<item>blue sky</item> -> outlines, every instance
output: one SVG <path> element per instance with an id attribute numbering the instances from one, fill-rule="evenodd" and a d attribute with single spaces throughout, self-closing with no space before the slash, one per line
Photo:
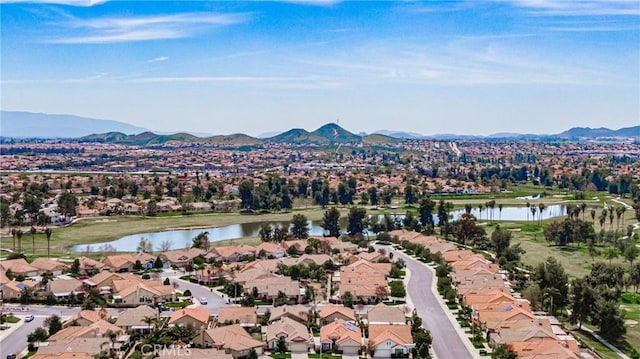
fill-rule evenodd
<path id="1" fill-rule="evenodd" d="M 640 124 L 640 3 L 636 0 L 605 1 L 549 0 L 386 1 L 344 1 L 210 2 L 51 0 L 37 2 L 1 1 L 1 109 L 63 114 L 118 120 L 160 131 L 187 131 L 226 134 L 241 132 L 253 135 L 296 127 L 311 130 L 338 119 L 343 127 L 354 132 L 390 129 L 432 134 L 438 133 L 487 134 L 498 132 L 557 133 L 574 126 L 618 128 Z"/>

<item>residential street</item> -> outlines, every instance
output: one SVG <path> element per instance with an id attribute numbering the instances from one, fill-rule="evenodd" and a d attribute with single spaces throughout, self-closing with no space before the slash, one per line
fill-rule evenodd
<path id="1" fill-rule="evenodd" d="M 202 298 L 206 298 L 208 303 L 205 307 L 209 308 L 213 314 L 217 314 L 219 307 L 228 305 L 227 302 L 227 295 L 224 299 L 216 292 L 204 286 L 179 279 L 184 273 L 179 272 L 173 273 L 166 271 L 161 276 L 162 280 L 167 276 L 173 284 L 174 281 L 177 285 L 177 290 L 184 291 L 188 289 L 191 291 L 193 298 L 199 302 Z"/>
<path id="2" fill-rule="evenodd" d="M 405 262 L 411 274 L 407 291 L 419 316 L 423 319 L 423 324 L 431 333 L 433 340 L 433 350 L 439 359 L 454 358 L 458 359 L 465 358 L 475 358 L 480 356 L 475 351 L 471 354 L 467 344 L 462 341 L 457 330 L 447 316 L 447 314 L 438 301 L 431 289 L 432 283 L 436 274 L 420 262 L 408 256 L 400 251 L 392 250 L 396 258 L 402 258 Z"/>
<path id="3" fill-rule="evenodd" d="M 77 307 L 72 308 L 57 306 L 34 306 L 29 306 L 29 311 L 14 311 L 15 315 L 21 318 L 28 314 L 34 315 L 35 319 L 28 323 L 20 322 L 19 327 L 6 335 L 2 335 L 0 342 L 0 358 L 6 358 L 7 354 L 14 353 L 18 354 L 27 348 L 27 335 L 38 327 L 43 326 L 44 322 L 49 316 L 56 315 L 60 316 L 64 319 L 78 312 L 81 308 Z M 5 305 L 5 311 L 10 313 L 12 305 Z"/>

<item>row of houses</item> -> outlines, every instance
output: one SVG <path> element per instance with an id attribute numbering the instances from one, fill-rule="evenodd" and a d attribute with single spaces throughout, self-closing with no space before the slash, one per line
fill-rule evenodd
<path id="1" fill-rule="evenodd" d="M 551 357 L 559 359 L 577 359 L 581 357 L 579 344 L 571 335 L 567 334 L 556 319 L 543 313 L 535 313 L 531 311 L 530 303 L 511 290 L 509 281 L 497 265 L 488 260 L 483 256 L 466 249 L 458 249 L 455 245 L 433 237 L 425 236 L 419 233 L 402 230 L 390 232 L 391 236 L 398 236 L 399 240 L 421 245 L 429 249 L 433 253 L 439 252 L 452 268 L 451 279 L 461 303 L 470 308 L 472 321 L 486 332 L 489 345 L 495 347 L 505 345 L 517 354 L 518 358 L 529 359 L 544 357 Z"/>

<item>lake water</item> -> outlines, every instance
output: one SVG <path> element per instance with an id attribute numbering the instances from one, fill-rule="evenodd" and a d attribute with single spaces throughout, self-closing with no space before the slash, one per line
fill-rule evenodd
<path id="1" fill-rule="evenodd" d="M 151 242 L 154 250 L 158 250 L 163 242 L 169 241 L 171 249 L 191 247 L 192 239 L 202 232 L 209 232 L 209 238 L 211 242 L 249 237 L 259 237 L 259 232 L 261 225 L 266 222 L 257 222 L 237 224 L 220 227 L 153 232 L 129 235 L 114 241 L 94 244 L 85 244 L 73 246 L 70 250 L 77 251 L 87 251 L 87 245 L 90 251 L 102 251 L 103 246 L 110 245 L 117 251 L 134 252 L 141 238 L 145 238 Z M 500 213 L 497 207 L 493 210 L 493 220 L 524 221 L 532 218 L 530 210 L 526 207 L 504 207 Z M 549 205 L 543 212 L 542 219 L 546 219 L 565 215 L 565 205 Z M 309 221 L 310 235 L 317 236 L 323 235 L 324 231 L 321 227 L 321 221 Z M 487 220 L 492 211 L 483 210 L 481 215 L 476 207 L 470 212 L 483 220 Z M 288 228 L 291 224 L 287 221 L 267 222 L 274 226 L 284 226 Z M 464 209 L 452 211 L 452 215 L 455 220 L 463 213 Z M 346 227 L 346 217 L 341 217 L 341 225 L 343 232 Z M 433 216 L 436 224 L 438 218 Z M 536 212 L 536 220 L 540 214 Z M 402 214 L 396 217 L 403 218 Z"/>

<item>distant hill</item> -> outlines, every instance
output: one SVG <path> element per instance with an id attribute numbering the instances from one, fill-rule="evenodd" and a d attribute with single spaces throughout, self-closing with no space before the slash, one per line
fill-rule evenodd
<path id="1" fill-rule="evenodd" d="M 310 134 L 315 135 L 325 139 L 330 143 L 356 143 L 361 141 L 363 138 L 346 130 L 338 125 L 334 123 L 329 123 L 322 126 Z"/>
<path id="2" fill-rule="evenodd" d="M 219 135 L 210 137 L 203 139 L 203 142 L 222 145 L 254 145 L 262 143 L 262 139 L 252 137 L 244 134 L 233 134 L 231 135 Z"/>
<path id="3" fill-rule="evenodd" d="M 295 128 L 264 140 L 276 143 L 289 143 L 300 144 L 304 143 L 325 144 L 329 142 L 324 138 L 311 133 L 303 129 Z"/>
<path id="4" fill-rule="evenodd" d="M 635 126 L 633 127 L 629 127 L 623 128 L 616 130 L 612 130 L 608 128 L 600 127 L 602 128 L 576 127 L 572 128 L 557 135 L 558 137 L 565 138 L 587 138 L 610 137 L 640 137 L 640 126 Z"/>
<path id="5" fill-rule="evenodd" d="M 86 136 L 97 133 L 104 133 L 119 132 L 125 134 L 131 134 L 143 132 L 148 130 L 144 128 L 117 121 L 109 120 L 104 120 L 82 117 L 71 115 L 62 115 L 38 113 L 9 111 L 0 111 L 0 135 L 4 137 L 27 138 L 76 138 Z"/>
<path id="6" fill-rule="evenodd" d="M 311 132 L 301 128 L 296 128 L 283 132 L 267 132 L 256 138 L 243 134 L 221 135 L 212 136 L 205 133 L 172 133 L 152 132 L 147 129 L 117 121 L 96 119 L 74 116 L 12 111 L 0 111 L 0 138 L 25 138 L 54 139 L 58 138 L 73 139 L 83 142 L 104 142 L 145 146 L 163 144 L 174 142 L 193 143 L 206 143 L 227 146 L 247 146 L 258 145 L 264 142 L 276 143 L 315 144 L 319 145 L 364 143 L 373 145 L 377 144 L 392 143 L 406 139 L 459 140 L 494 140 L 499 141 L 507 139 L 516 141 L 535 140 L 556 140 L 560 139 L 573 140 L 600 138 L 640 138 L 640 126 L 622 128 L 615 130 L 604 128 L 575 127 L 556 135 L 525 134 L 506 132 L 498 133 L 487 136 L 478 135 L 436 134 L 426 136 L 415 132 L 384 130 L 380 130 L 368 135 L 364 132 L 355 134 L 346 130 L 335 123 L 328 123 Z"/>
<path id="7" fill-rule="evenodd" d="M 402 139 L 392 137 L 381 134 L 373 133 L 375 134 L 367 135 L 362 137 L 362 143 L 372 145 L 379 145 L 397 143 L 402 142 Z"/>
<path id="8" fill-rule="evenodd" d="M 424 135 L 418 133 L 412 132 L 399 131 L 383 130 L 379 130 L 374 132 L 374 134 L 380 134 L 399 139 L 419 139 L 425 137 Z"/>

